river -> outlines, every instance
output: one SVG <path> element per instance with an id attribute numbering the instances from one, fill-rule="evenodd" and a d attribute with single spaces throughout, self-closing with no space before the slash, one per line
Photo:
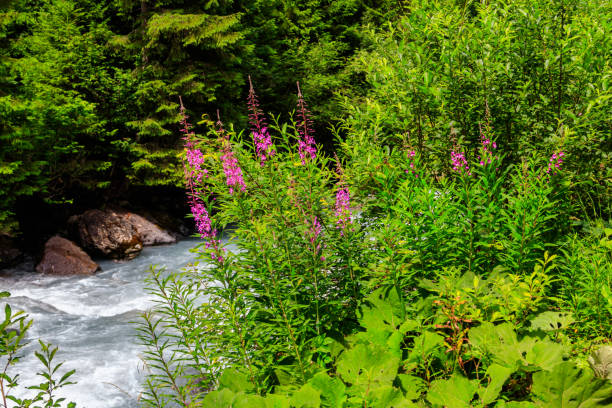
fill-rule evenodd
<path id="1" fill-rule="evenodd" d="M 59 347 L 55 362 L 65 361 L 64 370 L 76 369 L 76 374 L 71 378 L 78 384 L 67 386 L 61 394 L 81 407 L 94 408 L 128 408 L 137 407 L 143 376 L 140 355 L 143 348 L 137 345 L 133 321 L 152 304 L 152 298 L 144 291 L 144 279 L 151 264 L 164 265 L 168 271 L 176 270 L 195 261 L 196 255 L 190 251 L 199 241 L 189 238 L 173 245 L 145 248 L 137 259 L 124 262 L 97 260 L 103 270 L 93 276 L 83 277 L 51 277 L 32 272 L 33 266 L 25 264 L 17 268 L 4 272 L 0 279 L 0 289 L 11 292 L 11 297 L 6 299 L 13 309 L 25 310 L 34 321 L 28 335 L 29 342 L 28 351 L 36 347 L 38 337 Z M 13 368 L 12 374 L 20 373 L 20 384 L 33 385 L 40 382 L 35 374 L 41 365 L 31 352 Z"/>

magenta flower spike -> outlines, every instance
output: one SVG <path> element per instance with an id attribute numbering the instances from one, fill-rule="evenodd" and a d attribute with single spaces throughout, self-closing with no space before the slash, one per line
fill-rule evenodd
<path id="1" fill-rule="evenodd" d="M 226 183 L 229 188 L 230 195 L 234 193 L 234 188 L 238 188 L 241 191 L 246 191 L 246 185 L 243 178 L 242 171 L 235 156 L 234 155 L 229 141 L 225 140 L 223 153 L 221 157 L 224 173 L 226 177 Z"/>
<path id="2" fill-rule="evenodd" d="M 301 159 L 302 165 L 305 165 L 307 158 L 314 160 L 317 152 L 316 145 L 313 135 L 311 115 L 310 111 L 308 109 L 300 89 L 299 82 L 297 82 L 298 93 L 297 110 L 297 116 L 298 120 L 297 125 L 299 136 L 298 144 L 299 154 Z"/>
<path id="3" fill-rule="evenodd" d="M 460 151 L 456 151 L 459 147 L 455 147 L 451 152 L 452 170 L 460 174 L 464 173 L 471 175 L 471 171 L 464 154 Z"/>
<path id="4" fill-rule="evenodd" d="M 340 234 L 344 237 L 344 231 L 347 225 L 352 223 L 352 212 L 350 206 L 350 194 L 349 189 L 345 182 L 343 169 L 340 164 L 339 160 L 336 155 L 337 167 L 337 172 L 340 178 L 337 187 L 335 205 L 336 228 L 341 230 Z"/>
<path id="5" fill-rule="evenodd" d="M 250 75 L 248 76 L 250 88 L 247 103 L 249 110 L 249 121 L 253 138 L 253 142 L 256 150 L 256 155 L 260 160 L 261 166 L 264 166 L 266 160 L 270 157 L 274 156 L 276 152 L 272 147 L 272 141 L 268 131 L 264 115 L 262 113 L 252 84 Z"/>
<path id="6" fill-rule="evenodd" d="M 565 156 L 564 152 L 561 150 L 558 151 L 553 153 L 548 163 L 548 167 L 546 171 L 547 174 L 550 174 L 552 172 L 553 175 L 555 175 L 562 165 L 564 156 Z"/>
<path id="7" fill-rule="evenodd" d="M 187 161 L 184 165 L 185 176 L 187 185 L 193 194 L 195 187 L 194 183 L 201 184 L 204 178 L 208 177 L 208 170 L 203 167 L 205 163 L 204 156 L 200 150 L 196 148 L 194 143 L 195 135 L 191 130 L 192 126 L 188 122 L 188 116 L 181 97 L 179 97 L 180 103 L 180 110 L 181 118 L 180 122 L 182 126 L 181 131 L 184 134 L 183 139 L 185 142 L 185 157 Z"/>
<path id="8" fill-rule="evenodd" d="M 485 102 L 485 115 L 484 128 L 482 123 L 479 123 L 479 127 L 481 142 L 481 156 L 478 156 L 478 159 L 480 166 L 484 166 L 490 164 L 494 161 L 499 159 L 499 156 L 495 156 L 493 152 L 497 147 L 496 142 L 492 140 L 491 136 L 492 132 L 491 120 L 491 116 L 488 104 L 488 102 Z"/>
<path id="9" fill-rule="evenodd" d="M 216 124 L 217 126 L 217 131 L 222 143 L 223 147 L 221 158 L 224 173 L 226 177 L 226 183 L 229 188 L 229 193 L 232 194 L 235 192 L 235 188 L 237 188 L 241 191 L 246 191 L 246 185 L 243 178 L 242 170 L 232 150 L 231 142 L 225 133 L 222 122 L 220 120 L 218 110 L 217 112 L 218 120 Z"/>
<path id="10" fill-rule="evenodd" d="M 224 259 L 220 254 L 223 250 L 219 248 L 220 242 L 217 238 L 217 230 L 213 228 L 211 219 L 205 205 L 196 192 L 197 187 L 201 187 L 203 182 L 203 178 L 208 176 L 208 171 L 203 167 L 204 163 L 204 157 L 201 151 L 195 147 L 194 140 L 195 135 L 191 130 L 191 126 L 188 121 L 188 117 L 185 112 L 185 108 L 180 97 L 181 131 L 184 135 L 186 158 L 186 162 L 184 163 L 185 171 L 186 184 L 190 194 L 190 198 L 189 202 L 191 211 L 195 221 L 197 231 L 202 239 L 206 240 L 206 248 L 213 248 L 214 252 L 211 255 L 212 259 L 222 263 Z"/>
<path id="11" fill-rule="evenodd" d="M 413 150 L 408 150 L 407 153 L 407 157 L 409 165 L 409 169 L 405 169 L 405 173 L 408 174 L 410 173 L 416 177 L 414 178 L 418 178 L 418 174 L 416 171 L 415 160 L 416 152 Z"/>
<path id="12" fill-rule="evenodd" d="M 335 216 L 337 217 L 336 226 L 338 229 L 344 230 L 349 223 L 352 223 L 351 217 L 352 213 L 350 207 L 350 193 L 348 187 L 339 185 L 336 193 L 335 212 Z M 340 233 L 343 235 L 343 232 Z"/>

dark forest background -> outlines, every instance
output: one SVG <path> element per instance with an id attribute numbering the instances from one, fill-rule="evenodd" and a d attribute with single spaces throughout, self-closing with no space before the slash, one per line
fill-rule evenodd
<path id="1" fill-rule="evenodd" d="M 181 144 L 179 125 L 179 95 L 184 100 L 193 123 L 216 116 L 217 108 L 223 121 L 242 130 L 247 122 L 245 102 L 250 74 L 265 112 L 281 113 L 285 121 L 295 105 L 297 80 L 313 111 L 318 143 L 332 151 L 336 136 L 344 134 L 338 121 L 357 129 L 375 128 L 382 142 L 391 146 L 408 143 L 416 146 L 441 174 L 449 168 L 448 151 L 457 140 L 471 149 L 479 143 L 479 126 L 488 114 L 496 140 L 508 154 L 508 163 L 536 148 L 547 154 L 560 147 L 568 151 L 568 169 L 580 179 L 571 188 L 583 212 L 609 218 L 610 204 L 611 113 L 610 106 L 610 6 L 607 2 L 558 0 L 483 3 L 483 8 L 469 1 L 311 0 L 98 1 L 88 0 L 2 0 L 0 10 L 0 232 L 24 232 L 57 215 L 61 218 L 85 208 L 145 197 L 144 201 L 168 200 L 183 202 Z"/>

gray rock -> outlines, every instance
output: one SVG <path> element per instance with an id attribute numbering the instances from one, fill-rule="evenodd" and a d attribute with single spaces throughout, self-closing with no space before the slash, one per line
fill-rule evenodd
<path id="1" fill-rule="evenodd" d="M 141 216 L 140 215 L 128 212 L 118 212 L 117 214 L 132 224 L 140 236 L 142 240 L 143 245 L 147 246 L 176 243 L 176 237 L 164 230 L 154 223 Z"/>
<path id="2" fill-rule="evenodd" d="M 89 210 L 80 215 L 70 217 L 68 224 L 72 233 L 78 240 L 83 248 L 94 253 L 107 257 L 115 259 L 132 259 L 139 255 L 143 247 L 142 238 L 133 224 L 125 217 L 112 210 Z"/>
<path id="3" fill-rule="evenodd" d="M 54 236 L 47 241 L 45 245 L 43 258 L 36 268 L 38 272 L 47 274 L 66 275 L 92 275 L 99 269 L 99 265 L 93 261 L 86 253 L 73 242 L 64 238 L 58 236 Z"/>

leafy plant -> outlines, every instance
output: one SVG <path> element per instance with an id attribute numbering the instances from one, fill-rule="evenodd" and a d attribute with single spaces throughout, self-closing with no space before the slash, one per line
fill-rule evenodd
<path id="1" fill-rule="evenodd" d="M 250 136 L 225 129 L 219 118 L 205 137 L 195 135 L 182 108 L 183 139 L 185 144 L 185 175 L 193 217 L 203 243 L 198 247 L 203 264 L 177 274 L 153 271 L 148 281 L 150 291 L 160 302 L 143 316 L 139 331 L 151 370 L 147 385 L 145 405 L 161 407 L 168 404 L 218 406 L 347 406 L 541 406 L 566 403 L 567 398 L 585 406 L 606 406 L 611 384 L 595 379 L 583 359 L 570 360 L 576 348 L 571 341 L 576 319 L 560 297 L 557 274 L 564 261 L 561 249 L 572 208 L 566 204 L 562 150 L 545 162 L 540 154 L 524 158 L 519 167 L 500 169 L 502 157 L 484 119 L 478 161 L 470 161 L 457 141 L 449 154 L 450 172 L 441 174 L 429 168 L 421 153 L 408 145 L 399 148 L 356 136 L 341 144 L 343 157 L 332 160 L 317 148 L 307 106 L 299 86 L 296 118 L 285 125 L 262 114 L 252 84 L 249 95 Z M 594 397 L 582 397 L 582 391 L 592 392 Z"/>
<path id="2" fill-rule="evenodd" d="M 11 374 L 21 358 L 26 344 L 27 333 L 32 324 L 32 320 L 28 320 L 28 316 L 23 311 L 13 312 L 8 302 L 5 306 L 4 320 L 0 324 L 0 357 L 2 362 L 0 376 L 0 393 L 2 406 L 8 408 L 10 402 L 14 408 L 30 407 L 35 408 L 49 408 L 62 407 L 73 408 L 77 405 L 72 402 L 64 404 L 65 398 L 57 396 L 57 390 L 71 384 L 70 377 L 74 374 L 75 370 L 66 371 L 58 380 L 57 375 L 63 363 L 55 364 L 53 360 L 58 348 L 39 340 L 40 351 L 34 351 L 35 356 L 43 364 L 43 370 L 37 374 L 41 379 L 41 383 L 27 387 L 27 389 L 36 390 L 36 394 L 30 398 L 19 398 L 13 391 L 19 384 L 19 374 Z M 1 292 L 0 298 L 5 298 L 11 295 L 7 292 Z"/>

